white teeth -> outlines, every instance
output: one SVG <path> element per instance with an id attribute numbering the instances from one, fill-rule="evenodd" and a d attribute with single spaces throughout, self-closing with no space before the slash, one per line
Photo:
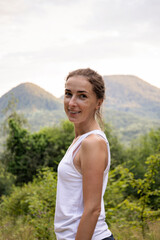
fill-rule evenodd
<path id="1" fill-rule="evenodd" d="M 73 114 L 79 113 L 80 112 L 71 111 L 69 110 L 70 113 Z"/>

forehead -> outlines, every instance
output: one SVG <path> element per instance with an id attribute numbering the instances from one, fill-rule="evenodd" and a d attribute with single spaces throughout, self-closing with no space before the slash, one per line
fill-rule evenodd
<path id="1" fill-rule="evenodd" d="M 65 88 L 71 90 L 84 91 L 93 92 L 92 89 L 92 85 L 88 80 L 86 77 L 82 76 L 74 76 L 69 78 L 68 78 L 67 82 L 66 80 Z"/>

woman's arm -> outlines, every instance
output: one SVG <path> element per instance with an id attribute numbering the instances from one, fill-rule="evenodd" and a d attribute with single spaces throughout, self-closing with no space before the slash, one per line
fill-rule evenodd
<path id="1" fill-rule="evenodd" d="M 103 184 L 103 174 L 108 162 L 108 156 L 106 144 L 104 140 L 100 136 L 94 135 L 89 135 L 83 142 L 80 151 L 80 155 L 81 170 L 83 178 L 83 195 L 84 207 L 84 211 L 79 224 L 75 240 L 91 240 L 97 222 L 101 209 L 102 186 Z"/>

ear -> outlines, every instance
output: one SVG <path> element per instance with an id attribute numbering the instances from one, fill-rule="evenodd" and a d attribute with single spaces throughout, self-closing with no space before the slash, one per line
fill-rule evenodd
<path id="1" fill-rule="evenodd" d="M 103 99 L 98 99 L 97 102 L 96 110 L 100 109 L 101 106 L 103 102 Z"/>

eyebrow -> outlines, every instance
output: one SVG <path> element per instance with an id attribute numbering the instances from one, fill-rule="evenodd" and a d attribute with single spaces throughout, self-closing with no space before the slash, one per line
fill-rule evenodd
<path id="1" fill-rule="evenodd" d="M 87 91 L 83 90 L 78 90 L 77 93 L 89 93 Z M 65 89 L 65 91 L 67 91 L 71 92 L 71 90 L 69 89 Z"/>

